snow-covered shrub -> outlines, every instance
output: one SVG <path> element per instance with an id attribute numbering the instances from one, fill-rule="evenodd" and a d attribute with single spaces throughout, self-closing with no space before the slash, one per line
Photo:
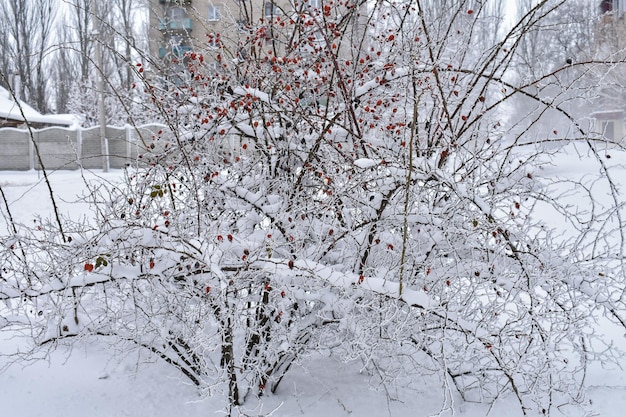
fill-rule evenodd
<path id="1" fill-rule="evenodd" d="M 202 390 L 225 392 L 231 407 L 277 389 L 285 373 L 301 356 L 323 351 L 345 360 L 358 359 L 385 384 L 435 373 L 467 400 L 494 401 L 505 393 L 514 393 L 523 409 L 548 410 L 564 401 L 579 401 L 585 364 L 601 355 L 588 331 L 595 308 L 616 319 L 623 300 L 613 293 L 623 287 L 619 259 L 588 252 L 586 233 L 597 229 L 594 222 L 613 219 L 612 215 L 592 217 L 561 204 L 540 168 L 549 160 L 523 136 L 506 135 L 505 126 L 512 118 L 504 112 L 506 100 L 520 93 L 546 108 L 553 104 L 505 81 L 519 27 L 482 50 L 474 47 L 485 42 L 483 9 L 467 10 L 464 0 L 437 14 L 422 10 L 419 3 L 357 8 L 336 4 L 318 14 L 300 13 L 251 26 L 236 55 L 226 41 L 220 48 L 186 54 L 186 70 L 171 84 L 142 80 L 165 129 L 153 138 L 146 138 L 137 166 L 127 170 L 122 184 L 93 186 L 90 197 L 97 222 L 81 224 L 58 219 L 33 230 L 16 225 L 2 252 L 3 272 L 0 288 L 5 325 L 32 329 L 37 343 L 47 345 L 83 335 L 107 337 L 124 351 L 133 348 L 149 350 L 175 367 Z M 546 218 L 560 217 L 573 226 L 564 236 L 554 232 Z M 519 23 L 525 27 L 537 24 L 542 12 Z M 566 119 L 568 114 L 557 106 L 548 114 Z M 581 141 L 593 150 L 593 142 L 580 131 Z M 268 37 L 269 27 L 281 36 Z"/>

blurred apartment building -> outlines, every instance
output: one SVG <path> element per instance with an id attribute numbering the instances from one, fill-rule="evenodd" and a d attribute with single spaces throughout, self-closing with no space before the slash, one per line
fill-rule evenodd
<path id="1" fill-rule="evenodd" d="M 303 16 L 320 17 L 324 6 L 322 0 L 150 0 L 150 52 L 163 69 L 172 72 L 184 70 L 183 61 L 191 52 L 201 52 L 209 65 L 216 65 L 215 56 L 219 53 L 227 59 L 246 59 L 254 48 L 251 39 L 258 39 L 259 30 L 266 30 L 267 46 L 272 48 L 275 55 L 284 53 L 285 46 L 294 39 L 293 32 L 297 26 L 298 36 L 316 39 L 319 43 L 326 41 L 316 30 L 316 25 L 286 25 L 282 23 L 295 16 L 302 18 Z M 363 29 L 365 24 L 349 23 L 347 31 L 356 32 L 358 28 Z M 331 16 L 347 11 L 335 4 Z M 350 48 L 350 42 L 341 41 L 347 52 Z M 362 30 L 358 36 L 362 36 Z"/>
<path id="2" fill-rule="evenodd" d="M 602 82 L 602 87 L 598 89 L 598 94 L 594 101 L 595 111 L 590 115 L 594 121 L 594 131 L 611 141 L 623 142 L 626 136 L 626 76 L 623 72 L 623 64 L 608 65 L 608 70 L 603 67 Z M 592 59 L 599 60 L 605 60 L 609 62 L 626 62 L 626 0 L 600 0 L 598 4 L 600 17 L 595 31 L 594 48 Z"/>
<path id="3" fill-rule="evenodd" d="M 626 47 L 626 22 L 625 18 L 626 10 L 626 0 L 601 0 L 599 3 L 599 10 L 600 18 L 599 27 L 597 33 L 597 43 L 602 44 L 610 49 L 614 52 L 625 47 Z"/>
<path id="4" fill-rule="evenodd" d="M 245 32 L 246 24 L 262 18 L 278 16 L 281 10 L 285 10 L 289 3 L 281 0 L 263 2 L 263 0 L 150 0 L 150 47 L 152 55 L 162 59 L 174 56 L 181 56 L 195 48 L 203 48 L 214 46 L 218 35 L 221 41 L 232 47 L 245 38 Z"/>
<path id="5" fill-rule="evenodd" d="M 602 14 L 610 13 L 615 14 L 622 16 L 626 11 L 625 9 L 626 5 L 626 0 L 601 0 L 599 7 Z"/>

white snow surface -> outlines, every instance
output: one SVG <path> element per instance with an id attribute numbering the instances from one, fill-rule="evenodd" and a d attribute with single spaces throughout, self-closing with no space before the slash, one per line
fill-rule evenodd
<path id="1" fill-rule="evenodd" d="M 371 168 L 376 166 L 380 163 L 376 161 L 368 158 L 359 158 L 354 161 L 354 165 L 360 168 L 365 169 Z"/>
<path id="2" fill-rule="evenodd" d="M 27 104 L 21 101 L 16 102 L 11 94 L 4 88 L 0 86 L 0 118 L 21 121 L 27 120 L 33 123 L 41 123 L 68 126 L 76 125 L 79 121 L 77 117 L 73 115 L 64 114 L 56 115 L 43 115 Z"/>
<path id="3" fill-rule="evenodd" d="M 173 368 L 150 357 L 129 356 L 114 360 L 105 341 L 78 345 L 71 351 L 61 347 L 51 352 L 45 359 L 28 365 L 14 364 L 0 374 L 0 415 L 14 417 L 94 417 L 103 416 L 163 417 L 178 416 L 193 417 L 223 415 L 224 398 L 201 397 L 195 388 L 185 383 Z M 421 380 L 410 381 L 411 390 L 400 387 L 390 392 L 370 386 L 373 379 L 361 370 L 361 363 L 342 364 L 326 356 L 307 357 L 287 374 L 278 392 L 263 399 L 263 404 L 249 404 L 249 408 L 241 411 L 247 415 L 283 417 L 379 416 L 383 417 L 456 416 L 470 417 L 487 416 L 522 416 L 519 407 L 513 396 L 502 399 L 491 408 L 484 404 L 464 403 L 454 391 L 449 391 L 425 375 Z M 588 372 L 586 400 L 590 407 L 585 411 L 570 407 L 554 415 L 620 417 L 626 408 L 626 374 L 616 366 L 604 368 L 595 364 Z M 52 210 L 40 172 L 0 172 L 0 184 L 9 202 L 13 215 L 21 221 L 30 221 L 37 216 L 48 216 Z M 89 216 L 87 204 L 70 204 L 84 188 L 80 172 L 72 171 L 57 171 L 50 175 L 58 200 L 62 202 L 61 210 L 73 214 Z M 24 341 L 6 331 L 0 331 L 0 370 L 10 363 L 5 354 L 16 351 Z M 121 170 L 108 173 L 82 173 L 89 179 L 115 181 L 121 177 Z M 556 164 L 548 175 L 573 169 L 579 171 L 582 164 L 565 159 L 563 164 Z M 626 351 L 626 339 L 623 334 L 608 334 L 618 347 Z M 626 154 L 613 151 L 612 155 L 616 165 L 625 160 Z M 626 184 L 626 168 L 617 167 L 621 172 L 619 179 Z M 600 331 L 610 328 L 599 322 Z M 366 160 L 355 165 L 369 165 Z"/>

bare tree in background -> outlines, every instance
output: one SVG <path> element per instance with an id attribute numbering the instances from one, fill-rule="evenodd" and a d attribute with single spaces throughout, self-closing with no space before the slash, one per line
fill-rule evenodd
<path id="1" fill-rule="evenodd" d="M 137 0 L 113 0 L 110 4 L 113 10 L 110 16 L 109 26 L 115 31 L 110 45 L 113 52 L 112 58 L 117 72 L 117 77 L 120 81 L 120 87 L 126 91 L 130 91 L 132 84 L 135 80 L 135 75 L 133 70 L 132 55 L 134 47 L 135 39 L 141 35 L 137 31 L 144 28 L 138 28 L 136 22 L 144 10 L 139 8 Z"/>
<path id="2" fill-rule="evenodd" d="M 49 108 L 49 102 L 48 69 L 46 63 L 50 61 L 52 38 L 56 8 L 56 0 L 6 0 L 0 3 L 0 18 L 2 22 L 4 38 L 2 42 L 3 50 L 2 68 L 3 74 L 12 74 L 13 88 L 19 98 L 31 103 L 38 110 L 45 113 Z"/>
<path id="3" fill-rule="evenodd" d="M 133 95 L 132 86 L 134 78 L 132 56 L 135 52 L 134 43 L 143 41 L 146 35 L 141 32 L 143 28 L 137 23 L 139 14 L 143 12 L 142 3 L 137 0 L 117 0 L 107 3 L 107 7 L 98 7 L 99 16 L 94 16 L 93 0 L 68 0 L 69 11 L 57 24 L 59 36 L 59 46 L 61 50 L 55 57 L 58 68 L 58 96 L 65 96 L 64 91 L 71 91 L 66 102 L 58 104 L 67 111 L 84 115 L 86 125 L 98 124 L 96 110 L 97 97 L 96 84 L 98 77 L 105 76 L 106 111 L 108 123 L 120 125 L 126 122 L 133 107 Z M 102 32 L 98 37 L 98 42 L 102 42 L 103 56 L 102 67 L 98 67 L 95 61 L 95 34 L 97 21 L 101 23 Z"/>
<path id="4" fill-rule="evenodd" d="M 2 78 L 0 81 L 0 85 L 6 88 L 11 88 L 10 79 L 14 71 L 14 67 L 11 60 L 9 53 L 2 53 L 0 56 L 0 68 L 2 72 L 7 78 Z M 7 50 L 10 48 L 9 43 L 10 38 L 7 36 L 2 36 L 0 39 L 0 48 L 3 50 Z M 8 23 L 8 19 L 0 19 L 0 29 L 1 33 L 9 33 Z"/>
<path id="5" fill-rule="evenodd" d="M 132 87 L 138 80 L 134 70 L 136 62 L 142 54 L 145 54 L 147 28 L 141 25 L 141 17 L 147 13 L 147 6 L 140 0 L 113 0 L 110 4 L 110 11 L 105 18 L 105 33 L 106 37 L 105 52 L 107 64 L 111 66 L 109 80 L 115 80 L 109 87 L 112 93 L 109 98 L 111 113 L 115 112 L 115 119 L 118 123 L 131 122 L 138 123 L 144 120 L 142 112 L 138 109 L 143 110 L 144 106 L 138 106 L 137 90 Z M 138 44 L 141 50 L 136 49 Z"/>
<path id="6" fill-rule="evenodd" d="M 51 69 L 51 74 L 54 94 L 55 108 L 55 112 L 64 114 L 71 112 L 69 106 L 71 98 L 73 85 L 79 78 L 79 72 L 73 59 L 73 51 L 69 47 L 69 31 L 63 18 L 60 23 L 57 23 L 56 35 L 57 37 L 57 42 L 59 46 L 52 60 Z"/>

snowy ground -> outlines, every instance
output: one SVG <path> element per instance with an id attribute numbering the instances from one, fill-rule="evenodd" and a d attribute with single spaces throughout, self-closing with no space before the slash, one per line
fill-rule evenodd
<path id="1" fill-rule="evenodd" d="M 71 356 L 63 348 L 53 352 L 49 359 L 24 367 L 16 364 L 0 375 L 0 416 L 31 417 L 39 416 L 52 417 L 140 416 L 161 417 L 176 415 L 188 417 L 222 415 L 223 398 L 199 398 L 194 388 L 183 383 L 170 367 L 158 362 L 146 364 L 135 356 L 112 362 L 105 344 L 91 344 L 75 348 Z M 514 398 L 504 399 L 491 409 L 483 405 L 462 403 L 458 397 L 444 397 L 445 390 L 428 380 L 418 381 L 422 388 L 415 391 L 401 390 L 388 393 L 369 390 L 368 375 L 360 373 L 358 364 L 339 364 L 328 358 L 307 359 L 303 367 L 296 367 L 284 380 L 279 393 L 266 399 L 262 408 L 249 411 L 248 415 L 297 416 L 377 416 L 410 417 L 431 415 L 476 417 L 485 415 L 514 417 L 521 414 Z M 588 376 L 588 413 L 570 408 L 561 410 L 564 416 L 579 416 L 586 415 L 616 417 L 624 415 L 626 408 L 626 374 L 615 366 L 605 369 L 598 365 L 592 368 Z M 0 183 L 11 205 L 12 214 L 22 221 L 31 221 L 36 214 L 47 216 L 52 211 L 40 173 L 32 172 L 0 172 Z M 70 204 L 83 187 L 83 180 L 77 172 L 58 172 L 51 175 L 55 191 L 62 204 L 62 210 L 69 210 Z M 0 354 L 14 351 L 17 341 L 0 332 Z M 553 168 L 555 173 L 580 169 L 580 163 L 570 160 Z M 71 204 L 72 214 L 88 214 L 86 205 Z M 623 334 L 613 334 L 615 342 L 626 351 L 626 340 Z M 612 164 L 626 161 L 626 155 L 613 153 Z M 120 171 L 98 175 L 113 181 L 120 176 Z M 622 169 L 620 180 L 626 183 L 626 170 Z M 0 369 L 7 361 L 0 358 Z M 454 411 L 444 409 L 451 405 Z"/>
<path id="2" fill-rule="evenodd" d="M 193 417 L 222 415 L 222 400 L 217 398 L 200 399 L 193 387 L 185 385 L 171 369 L 160 363 L 143 364 L 137 372 L 137 362 L 129 358 L 120 364 L 112 362 L 102 346 L 74 349 L 71 357 L 58 350 L 48 362 L 39 362 L 25 368 L 14 366 L 0 376 L 0 408 L 2 416 L 43 417 L 94 417 L 117 416 L 153 417 L 178 416 Z M 309 364 L 306 372 L 301 368 L 296 369 L 286 377 L 280 393 L 268 399 L 261 409 L 250 410 L 249 415 L 271 415 L 277 417 L 303 416 L 312 417 L 350 416 L 409 417 L 434 415 L 475 417 L 488 415 L 514 417 L 522 415 L 513 399 L 505 399 L 490 410 L 483 405 L 462 403 L 458 398 L 454 399 L 455 414 L 449 411 L 439 414 L 443 400 L 440 386 L 425 387 L 418 392 L 395 392 L 390 402 L 386 394 L 369 390 L 367 376 L 359 373 L 357 367 L 338 364 L 329 359 L 317 359 Z M 595 368 L 590 375 L 590 386 L 588 394 L 592 416 L 621 417 L 626 406 L 626 378 L 621 370 L 605 371 Z M 562 416 L 584 416 L 580 410 L 565 409 Z M 7 346 L 4 340 L 0 348 Z"/>

